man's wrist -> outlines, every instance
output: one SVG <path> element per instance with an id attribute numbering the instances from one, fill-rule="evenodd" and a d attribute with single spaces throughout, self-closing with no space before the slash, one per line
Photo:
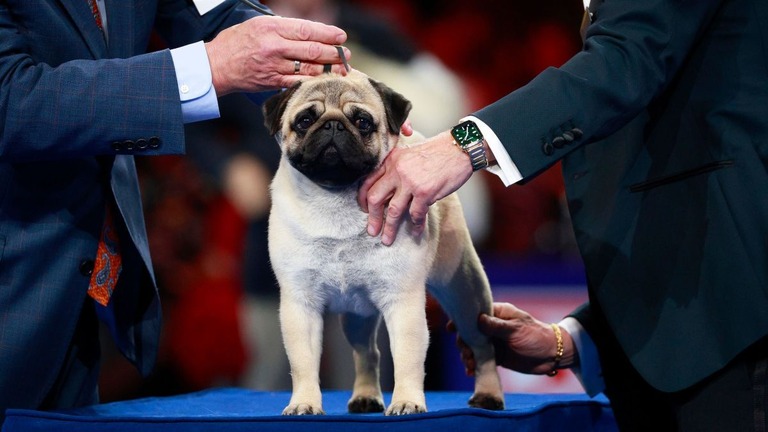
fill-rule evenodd
<path id="1" fill-rule="evenodd" d="M 183 121 L 187 123 L 219 117 L 218 97 L 212 81 L 208 59 L 203 41 L 170 50 L 171 56 L 175 69 L 182 111 Z"/>
<path id="2" fill-rule="evenodd" d="M 562 342 L 562 352 L 557 367 L 560 369 L 565 369 L 579 366 L 579 355 L 577 347 L 573 338 L 570 332 L 570 327 L 566 325 L 565 326 L 562 321 L 557 324 L 553 323 L 549 326 L 557 326 L 560 330 Z"/>
<path id="3" fill-rule="evenodd" d="M 466 120 L 453 127 L 450 132 L 454 143 L 466 153 L 469 157 L 473 172 L 485 168 L 489 166 L 487 153 L 488 145 L 483 136 L 480 130 L 474 122 L 470 120 Z"/>
<path id="4" fill-rule="evenodd" d="M 479 118 L 472 116 L 466 116 L 460 120 L 472 120 L 480 129 L 492 153 L 492 156 L 495 161 L 494 165 L 489 165 L 487 171 L 499 177 L 506 186 L 519 182 L 522 178 L 522 176 L 516 165 L 511 159 L 505 148 L 493 130 Z"/>
<path id="5" fill-rule="evenodd" d="M 485 151 L 488 167 L 496 166 L 497 165 L 497 161 L 487 141 L 488 140 L 483 140 L 483 146 Z"/>
<path id="6" fill-rule="evenodd" d="M 561 326 L 561 330 L 563 339 L 563 354 L 560 363 L 560 368 L 571 368 L 578 365 L 579 361 L 578 353 L 576 347 L 570 334 L 566 329 Z"/>

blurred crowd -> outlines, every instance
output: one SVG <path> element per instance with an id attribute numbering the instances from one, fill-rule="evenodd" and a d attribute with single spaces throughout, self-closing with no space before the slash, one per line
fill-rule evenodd
<path id="1" fill-rule="evenodd" d="M 187 125 L 188 157 L 137 158 L 153 261 L 164 307 L 164 330 L 158 364 L 152 376 L 143 379 L 109 346 L 105 346 L 106 358 L 100 385 L 103 402 L 152 395 L 176 394 L 218 386 L 236 385 L 262 390 L 290 390 L 290 382 L 277 319 L 277 287 L 267 261 L 266 236 L 269 201 L 268 184 L 280 158 L 279 149 L 262 125 L 260 108 L 241 94 L 221 98 L 221 119 Z M 524 84 L 547 66 L 559 66 L 580 48 L 579 27 L 584 6 L 581 1 L 540 0 L 536 2 L 430 0 L 377 2 L 372 0 L 274 0 L 266 3 L 280 15 L 302 17 L 335 24 L 348 31 L 353 66 L 399 91 L 413 101 L 412 124 L 426 136 L 448 128 L 464 116 Z M 505 188 L 495 176 L 480 171 L 460 192 L 473 239 L 481 257 L 493 257 L 494 263 L 543 257 L 549 260 L 577 260 L 559 170 L 551 170 L 527 184 Z M 351 388 L 351 356 L 346 355 L 340 330 L 329 319 L 322 377 L 324 387 Z M 444 319 L 437 307 L 430 303 L 430 327 L 433 332 L 443 331 Z M 441 390 L 440 374 L 431 374 L 428 364 L 427 390 Z M 489 268 L 489 278 L 494 282 L 493 268 Z M 432 354 L 427 359 L 439 367 Z"/>

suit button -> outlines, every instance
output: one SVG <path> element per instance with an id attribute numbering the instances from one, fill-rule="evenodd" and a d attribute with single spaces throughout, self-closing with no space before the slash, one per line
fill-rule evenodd
<path id="1" fill-rule="evenodd" d="M 566 141 L 563 137 L 559 136 L 557 137 L 556 137 L 552 140 L 552 144 L 555 148 L 559 149 L 563 147 L 565 145 Z"/>
<path id="2" fill-rule="evenodd" d="M 123 146 L 121 142 L 117 141 L 116 141 L 111 144 L 112 148 L 115 152 L 119 152 L 123 150 Z"/>
<path id="3" fill-rule="evenodd" d="M 160 138 L 155 136 L 150 138 L 149 139 L 149 147 L 153 149 L 156 149 L 160 147 Z"/>
<path id="4" fill-rule="evenodd" d="M 129 151 L 134 149 L 135 147 L 135 142 L 131 140 L 128 140 L 124 141 L 124 148 Z"/>
<path id="5" fill-rule="evenodd" d="M 563 133 L 562 136 L 565 140 L 567 144 L 569 144 L 573 141 L 575 137 L 572 131 L 567 131 Z"/>
<path id="6" fill-rule="evenodd" d="M 544 142 L 546 143 L 543 143 L 542 148 L 543 153 L 547 156 L 551 156 L 554 152 L 554 148 L 552 144 L 548 142 Z"/>
<path id="7" fill-rule="evenodd" d="M 79 268 L 80 273 L 84 276 L 90 276 L 93 272 L 95 264 L 94 260 L 85 259 L 81 261 Z"/>
<path id="8" fill-rule="evenodd" d="M 136 142 L 136 147 L 141 150 L 143 150 L 147 148 L 149 144 L 147 140 L 142 138 L 143 139 L 138 139 Z"/>
<path id="9" fill-rule="evenodd" d="M 582 130 L 577 128 L 573 128 L 571 131 L 576 140 L 582 137 L 583 136 L 583 132 Z"/>

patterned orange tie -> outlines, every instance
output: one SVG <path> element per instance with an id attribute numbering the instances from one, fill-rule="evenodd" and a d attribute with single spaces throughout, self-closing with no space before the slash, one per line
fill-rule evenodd
<path id="1" fill-rule="evenodd" d="M 122 269 L 122 259 L 120 253 L 120 247 L 119 238 L 115 229 L 112 205 L 107 205 L 105 220 L 103 225 L 93 272 L 91 278 L 88 293 L 93 299 L 103 306 L 107 305 L 112 294 Z"/>
<path id="2" fill-rule="evenodd" d="M 108 203 L 106 207 L 105 219 L 103 224 L 95 262 L 89 285 L 88 294 L 96 301 L 103 306 L 107 306 L 113 292 L 122 269 L 122 259 L 120 253 L 119 238 L 115 229 L 113 210 L 113 206 Z M 95 21 L 99 29 L 103 32 L 103 24 L 101 16 L 96 0 L 88 0 L 89 5 Z"/>
<path id="3" fill-rule="evenodd" d="M 101 16 L 96 0 L 87 0 L 89 4 L 92 13 L 99 29 L 103 31 L 103 25 Z"/>

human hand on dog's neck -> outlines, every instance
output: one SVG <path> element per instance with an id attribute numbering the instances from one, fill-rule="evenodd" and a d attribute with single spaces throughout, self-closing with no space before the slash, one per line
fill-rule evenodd
<path id="1" fill-rule="evenodd" d="M 381 234 L 383 245 L 390 245 L 394 242 L 397 230 L 402 222 L 409 219 L 413 226 L 412 233 L 417 236 L 423 232 L 429 207 L 439 200 L 454 192 L 467 181 L 473 172 L 468 156 L 454 144 L 450 133 L 446 131 L 417 145 L 394 148 L 379 168 L 364 181 L 359 191 L 358 200 L 361 208 L 369 214 L 367 232 L 373 236 Z"/>

